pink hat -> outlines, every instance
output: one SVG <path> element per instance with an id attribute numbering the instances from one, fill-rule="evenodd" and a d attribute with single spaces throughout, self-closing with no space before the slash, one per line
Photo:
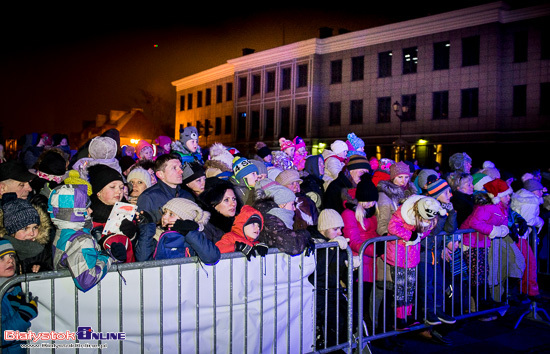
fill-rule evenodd
<path id="1" fill-rule="evenodd" d="M 298 136 L 297 136 L 293 139 L 293 143 L 297 150 L 298 149 L 301 147 L 306 147 L 306 144 L 302 138 Z"/>
<path id="2" fill-rule="evenodd" d="M 135 150 L 136 150 L 136 154 L 138 157 L 138 158 L 140 157 L 140 153 L 142 149 L 146 147 L 151 147 L 149 148 L 153 149 L 153 147 L 150 143 L 145 140 L 141 139 L 138 143 Z"/>
<path id="3" fill-rule="evenodd" d="M 391 165 L 390 170 L 390 181 L 394 181 L 392 180 L 399 175 L 404 174 L 411 175 L 410 169 L 408 165 L 401 161 Z"/>
<path id="4" fill-rule="evenodd" d="M 281 151 L 283 151 L 287 149 L 288 148 L 295 147 L 295 146 L 294 142 L 283 137 L 282 136 L 279 140 L 279 143 L 281 147 Z"/>

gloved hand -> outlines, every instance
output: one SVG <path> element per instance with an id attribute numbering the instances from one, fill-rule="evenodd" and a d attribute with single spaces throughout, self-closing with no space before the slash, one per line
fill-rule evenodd
<path id="1" fill-rule="evenodd" d="M 509 230 L 508 226 L 504 225 L 500 225 L 498 226 L 493 226 L 491 233 L 487 236 L 489 236 L 489 238 L 494 239 L 495 237 L 499 237 L 500 238 L 504 237 L 509 234 Z"/>
<path id="2" fill-rule="evenodd" d="M 178 219 L 174 224 L 171 229 L 185 236 L 189 231 L 191 231 L 198 230 L 199 226 L 195 221 L 191 220 L 186 220 Z"/>
<path id="3" fill-rule="evenodd" d="M 252 256 L 256 257 L 256 253 L 254 249 L 254 247 L 242 242 L 235 242 L 235 252 L 239 252 L 243 253 L 246 257 L 248 261 L 250 261 Z"/>
<path id="4" fill-rule="evenodd" d="M 339 246 L 340 249 L 345 250 L 347 249 L 348 245 L 348 243 L 349 239 L 347 239 L 342 236 L 338 236 L 334 238 L 330 241 L 334 241 L 338 242 Z"/>
<path id="5" fill-rule="evenodd" d="M 132 239 L 134 238 L 138 230 L 138 226 L 131 221 L 127 219 L 123 219 L 121 223 L 119 228 L 122 233 L 123 234 L 129 238 Z"/>
<path id="6" fill-rule="evenodd" d="M 359 268 L 361 264 L 361 260 L 359 256 L 354 256 L 352 257 L 353 269 L 355 269 Z M 348 267 L 349 267 L 348 260 L 344 260 L 345 265 Z"/>
<path id="7" fill-rule="evenodd" d="M 311 255 L 315 255 L 315 243 L 311 237 L 308 237 L 307 242 L 305 246 L 305 253 L 304 255 L 308 257 Z"/>
<path id="8" fill-rule="evenodd" d="M 30 300 L 27 302 L 25 295 L 22 291 L 16 296 L 10 296 L 10 303 L 17 303 L 16 309 L 23 320 L 28 321 L 32 320 L 33 318 L 37 317 L 38 313 L 37 305 L 38 297 L 33 297 L 30 291 L 28 295 Z M 12 307 L 16 307 L 12 305 Z"/>
<path id="9" fill-rule="evenodd" d="M 136 219 L 138 223 L 138 225 L 153 223 L 154 223 L 153 218 L 149 213 L 145 211 L 142 211 L 137 214 L 136 215 Z"/>
<path id="10" fill-rule="evenodd" d="M 421 233 L 419 233 L 415 231 L 413 231 L 409 240 L 407 241 L 405 241 L 405 245 L 408 246 L 413 246 L 421 242 L 421 237 L 424 235 Z"/>
<path id="11" fill-rule="evenodd" d="M 126 248 L 122 243 L 118 242 L 114 242 L 110 244 L 110 248 L 112 256 L 119 261 L 124 263 L 127 259 L 127 252 Z"/>
<path id="12" fill-rule="evenodd" d="M 509 233 L 510 238 L 516 243 L 518 242 L 521 235 L 519 234 L 518 225 L 517 223 L 513 223 L 509 229 L 510 232 Z"/>
<path id="13" fill-rule="evenodd" d="M 93 236 L 96 241 L 98 241 L 103 237 L 102 233 L 104 228 L 103 226 L 96 226 L 90 230 L 90 234 Z"/>
<path id="14" fill-rule="evenodd" d="M 254 246 L 254 249 L 257 254 L 262 257 L 265 257 L 267 254 L 269 249 L 267 245 L 263 243 L 259 243 Z"/>

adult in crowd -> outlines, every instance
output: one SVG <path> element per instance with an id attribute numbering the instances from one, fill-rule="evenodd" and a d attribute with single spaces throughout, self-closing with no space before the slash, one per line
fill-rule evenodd
<path id="1" fill-rule="evenodd" d="M 0 200 L 4 194 L 13 192 L 16 193 L 18 198 L 23 199 L 27 199 L 32 190 L 30 183 L 36 176 L 27 169 L 23 163 L 15 160 L 11 160 L 4 163 L 0 164 Z"/>
<path id="2" fill-rule="evenodd" d="M 294 229 L 305 229 L 309 226 L 317 225 L 318 211 L 314 202 L 305 194 L 301 192 L 300 185 L 302 184 L 302 180 L 300 177 L 300 173 L 296 170 L 292 169 L 283 171 L 276 177 L 275 181 L 281 185 L 290 189 L 296 195 L 296 208 L 294 220 Z"/>
<path id="3" fill-rule="evenodd" d="M 473 179 L 471 174 L 466 173 L 457 173 L 451 180 L 452 195 L 451 202 L 456 213 L 456 217 L 457 225 L 461 225 L 469 215 L 473 212 L 474 204 L 474 199 L 473 195 L 474 191 Z"/>
<path id="4" fill-rule="evenodd" d="M 140 195 L 148 188 L 152 186 L 151 176 L 149 172 L 143 168 L 138 166 L 132 169 L 128 174 L 126 178 L 130 188 L 130 191 L 128 197 L 128 202 L 132 203 L 137 205 L 137 201 Z"/>

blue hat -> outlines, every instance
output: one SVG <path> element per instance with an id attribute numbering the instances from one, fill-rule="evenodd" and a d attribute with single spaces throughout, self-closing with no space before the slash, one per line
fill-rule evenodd
<path id="1" fill-rule="evenodd" d="M 259 172 L 257 166 L 249 160 L 243 157 L 238 156 L 234 158 L 233 163 L 233 172 L 237 180 L 240 180 L 249 174 L 254 172 L 258 173 Z"/>

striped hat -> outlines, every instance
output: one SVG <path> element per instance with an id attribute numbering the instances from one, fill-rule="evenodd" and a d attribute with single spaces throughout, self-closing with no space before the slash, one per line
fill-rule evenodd
<path id="1" fill-rule="evenodd" d="M 427 185 L 427 195 L 436 199 L 448 189 L 450 189 L 450 187 L 447 182 L 443 179 L 437 179 Z"/>
<path id="2" fill-rule="evenodd" d="M 371 172 L 371 168 L 370 164 L 365 156 L 359 155 L 354 155 L 350 156 L 347 163 L 346 164 L 347 169 L 350 170 L 362 169 L 366 169 L 370 172 Z"/>
<path id="3" fill-rule="evenodd" d="M 472 176 L 472 182 L 474 186 L 474 190 L 477 191 L 482 191 L 484 187 L 485 184 L 493 180 L 491 177 L 483 173 L 477 173 L 473 175 Z"/>
<path id="4" fill-rule="evenodd" d="M 16 253 L 12 245 L 8 240 L 4 239 L 0 239 L 0 257 L 2 257 L 10 253 Z"/>

